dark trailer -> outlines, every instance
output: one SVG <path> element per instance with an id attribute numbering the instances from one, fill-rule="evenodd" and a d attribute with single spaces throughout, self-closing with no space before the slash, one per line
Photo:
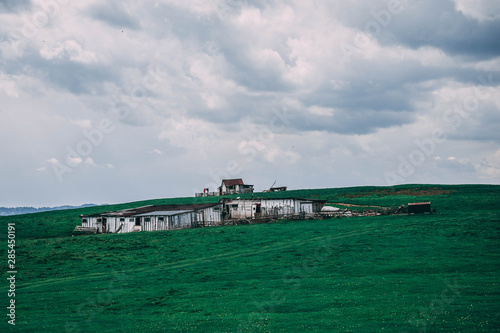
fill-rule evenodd
<path id="1" fill-rule="evenodd" d="M 427 212 L 432 214 L 431 207 L 431 202 L 421 202 L 419 203 L 408 203 L 408 214 L 416 214 L 427 213 Z"/>

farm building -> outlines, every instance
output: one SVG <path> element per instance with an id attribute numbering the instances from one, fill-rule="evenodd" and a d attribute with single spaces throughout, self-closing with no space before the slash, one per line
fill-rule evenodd
<path id="1" fill-rule="evenodd" d="M 418 214 L 425 213 L 427 212 L 432 214 L 431 207 L 431 202 L 420 202 L 418 203 L 408 203 L 408 214 Z"/>
<path id="2" fill-rule="evenodd" d="M 269 199 L 236 199 L 224 202 L 224 211 L 227 219 L 254 218 L 273 216 L 283 216 L 301 214 L 309 214 L 320 213 L 326 201 L 324 200 L 320 200 L 293 198 L 275 198 Z"/>
<path id="3" fill-rule="evenodd" d="M 124 210 L 91 215 L 80 215 L 82 224 L 80 229 L 93 229 L 99 233 L 124 233 L 136 231 L 147 231 L 166 230 L 214 225 L 221 222 L 222 218 L 222 203 L 212 203 L 210 204 L 167 205 L 153 205 Z"/>
<path id="4" fill-rule="evenodd" d="M 225 179 L 221 181 L 221 186 L 218 187 L 216 192 L 210 192 L 210 188 L 204 188 L 202 193 L 195 193 L 195 197 L 221 196 L 226 195 L 232 194 L 253 193 L 254 190 L 253 185 L 244 184 L 243 179 Z"/>
<path id="5" fill-rule="evenodd" d="M 282 186 L 278 187 L 271 187 L 269 190 L 269 192 L 276 192 L 285 191 L 287 190 L 287 186 Z"/>
<path id="6" fill-rule="evenodd" d="M 302 215 L 309 216 L 315 213 L 319 213 L 325 204 L 324 200 L 303 199 L 295 198 L 251 199 L 231 199 L 223 198 L 218 203 L 175 205 L 154 205 L 90 215 L 80 215 L 82 225 L 76 227 L 74 231 L 91 231 L 97 233 L 124 233 L 138 231 L 151 231 L 201 227 L 220 225 L 225 221 L 244 219 L 255 219 L 269 217 L 282 217 Z"/>
<path id="7" fill-rule="evenodd" d="M 222 180 L 221 185 L 218 189 L 219 195 L 237 194 L 246 193 L 253 193 L 253 185 L 244 184 L 243 180 L 241 179 L 226 179 Z"/>

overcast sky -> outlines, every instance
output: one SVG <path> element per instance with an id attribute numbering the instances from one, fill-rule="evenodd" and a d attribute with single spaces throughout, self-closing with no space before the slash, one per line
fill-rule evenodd
<path id="1" fill-rule="evenodd" d="M 274 184 L 292 189 L 416 183 L 500 183 L 500 0 L 304 1 L 171 0 L 143 2 L 132 1 L 0 0 L 0 206 L 37 206 L 92 203 L 114 203 L 164 197 L 191 196 L 208 186 L 212 192 L 223 178 L 241 178 L 259 191 Z"/>

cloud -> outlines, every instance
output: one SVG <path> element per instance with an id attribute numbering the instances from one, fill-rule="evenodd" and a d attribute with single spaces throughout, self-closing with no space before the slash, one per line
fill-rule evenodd
<path id="1" fill-rule="evenodd" d="M 155 149 L 152 151 L 154 154 L 161 155 L 163 154 L 161 150 L 157 149 Z"/>
<path id="2" fill-rule="evenodd" d="M 92 128 L 92 124 L 90 119 L 69 119 L 68 121 L 72 124 L 76 126 L 84 129 L 88 129 Z"/>
<path id="3" fill-rule="evenodd" d="M 8 95 L 13 97 L 17 97 L 19 96 L 18 89 L 18 85 L 16 81 L 17 81 L 15 76 L 5 74 L 0 72 L 0 92 L 2 92 Z"/>
<path id="4" fill-rule="evenodd" d="M 438 48 L 450 55 L 461 56 L 466 56 L 474 60 L 481 59 L 487 59 L 495 57 L 500 53 L 500 41 L 495 36 L 500 27 L 500 19 L 484 21 L 478 21 L 465 16 L 462 12 L 456 10 L 453 2 L 448 0 L 434 1 L 417 1 L 402 15 L 387 27 L 387 34 L 382 34 L 378 39 L 383 43 L 400 43 L 414 49 L 426 46 Z"/>
<path id="5" fill-rule="evenodd" d="M 83 159 L 79 157 L 68 157 L 66 161 L 67 161 L 68 165 L 73 167 L 77 166 L 83 162 Z M 88 164 L 86 159 L 85 162 L 87 164 Z"/>
<path id="6" fill-rule="evenodd" d="M 49 47 L 46 43 L 40 51 L 41 56 L 46 59 L 66 59 L 71 61 L 84 63 L 86 64 L 91 63 L 96 61 L 96 55 L 92 52 L 83 50 L 82 46 L 75 41 L 71 40 L 67 40 L 62 43 L 58 43 L 56 47 Z"/>
<path id="7" fill-rule="evenodd" d="M 31 1 L 29 0 L 4 0 L 0 1 L 0 12 L 9 13 L 14 13 L 22 11 L 29 10 L 31 7 Z"/>
<path id="8" fill-rule="evenodd" d="M 454 156 L 450 156 L 445 160 L 437 161 L 438 168 L 442 168 L 451 171 L 449 172 L 460 173 L 472 173 L 476 171 L 476 167 L 473 162 L 466 158 L 462 158 L 458 159 Z"/>
<path id="9" fill-rule="evenodd" d="M 478 168 L 480 173 L 487 179 L 495 178 L 500 177 L 500 149 L 499 149 L 493 154 L 485 158 L 479 163 Z"/>
<path id="10" fill-rule="evenodd" d="M 136 18 L 130 14 L 128 9 L 126 7 L 122 2 L 112 1 L 108 1 L 103 4 L 94 4 L 88 8 L 88 13 L 91 17 L 95 19 L 103 22 L 111 26 L 119 28 L 126 28 L 136 30 L 140 28 L 140 25 Z"/>
<path id="11" fill-rule="evenodd" d="M 84 164 L 88 165 L 89 166 L 97 167 L 97 166 L 94 161 L 91 157 L 87 157 L 84 162 Z"/>
<path id="12" fill-rule="evenodd" d="M 165 196 L 192 195 L 191 191 L 221 176 L 238 177 L 265 189 L 277 178 L 289 188 L 387 184 L 384 173 L 398 168 L 399 159 L 420 148 L 414 142 L 431 139 L 435 130 L 442 130 L 445 140 L 435 144 L 435 149 L 405 182 L 500 182 L 495 154 L 498 149 L 500 63 L 498 2 L 461 0 L 407 1 L 401 14 L 392 14 L 387 25 L 381 15 L 389 9 L 387 0 L 338 2 L 324 0 L 314 1 L 190 1 L 172 0 L 142 3 L 125 0 L 102 3 L 88 1 L 67 3 L 29 38 L 22 35 L 25 21 L 44 9 L 42 1 L 1 1 L 2 19 L 0 39 L 0 141 L 10 143 L 1 146 L 0 153 L 6 157 L 0 180 L 17 195 L 0 199 L 7 202 L 28 200 L 24 193 L 33 193 L 29 200 L 75 200 L 113 202 Z M 108 119 L 115 127 L 86 154 L 80 142 L 91 140 L 82 131 L 97 130 L 102 120 Z M 61 184 L 56 176 L 33 171 L 45 166 L 52 174 L 55 166 L 69 166 Z M 478 94 L 486 95 L 473 110 L 464 115 L 464 103 Z M 13 181 L 28 174 L 33 176 L 21 192 Z M 369 22 L 381 26 L 378 34 L 365 33 Z M 350 44 L 357 50 L 348 57 L 340 46 Z M 76 151 L 79 145 L 84 153 L 68 158 L 67 146 Z M 230 161 L 239 163 L 236 174 L 227 172 Z M 103 188 L 99 193 L 85 189 L 95 187 Z M 121 190 L 133 185 L 134 191 Z"/>
<path id="13" fill-rule="evenodd" d="M 456 9 L 465 15 L 471 17 L 480 21 L 491 20 L 495 20 L 500 19 L 500 3 L 495 0 L 454 0 Z"/>

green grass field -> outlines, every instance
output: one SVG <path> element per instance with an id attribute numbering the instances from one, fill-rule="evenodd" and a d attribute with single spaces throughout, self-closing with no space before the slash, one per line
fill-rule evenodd
<path id="1" fill-rule="evenodd" d="M 184 198 L 155 200 L 136 203 L 14 216 L 1 218 L 4 268 L 2 331 L 31 332 L 365 332 L 500 332 L 500 185 L 405 185 L 394 187 L 366 187 L 306 190 L 258 194 L 264 196 L 293 196 L 325 199 L 336 204 L 386 207 L 420 201 L 431 201 L 438 214 L 381 216 L 299 221 L 282 221 L 275 223 L 111 235 L 71 236 L 74 227 L 80 222 L 79 215 L 151 204 L 201 202 L 213 201 L 219 198 Z M 16 326 L 7 325 L 7 305 L 7 223 L 16 223 Z"/>

